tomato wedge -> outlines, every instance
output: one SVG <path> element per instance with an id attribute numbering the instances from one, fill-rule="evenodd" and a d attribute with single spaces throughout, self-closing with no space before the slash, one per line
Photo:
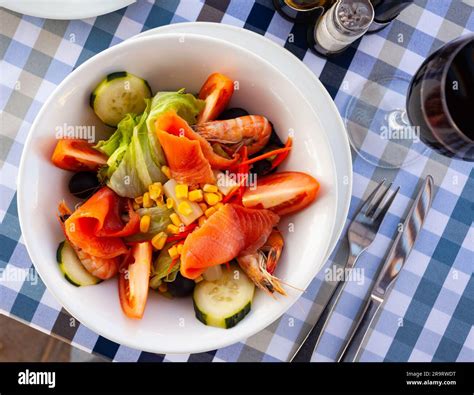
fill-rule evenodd
<path id="1" fill-rule="evenodd" d="M 143 315 L 147 300 L 148 293 L 152 254 L 152 248 L 150 242 L 144 242 L 133 245 L 130 253 L 124 261 L 120 269 L 119 282 L 119 296 L 122 309 L 126 316 L 132 318 L 141 319 Z"/>
<path id="2" fill-rule="evenodd" d="M 81 171 L 86 170 L 95 171 L 107 163 L 107 157 L 102 153 L 94 149 L 91 143 L 89 143 L 85 140 L 77 139 L 60 139 L 56 146 L 51 159 L 54 165 L 64 170 L 77 171 Z"/>
<path id="3" fill-rule="evenodd" d="M 311 176 L 300 172 L 283 172 L 270 175 L 258 180 L 257 188 L 253 189 L 248 188 L 242 198 L 242 202 L 245 207 L 252 208 L 263 208 L 271 210 L 279 215 L 283 215 L 296 212 L 306 207 L 314 201 L 320 186 L 319 182 Z"/>
<path id="4" fill-rule="evenodd" d="M 234 82 L 230 79 L 222 74 L 218 73 L 213 73 L 208 78 L 202 87 L 199 93 L 199 99 L 205 100 L 205 107 L 198 117 L 198 123 L 202 123 L 215 120 L 219 115 L 227 106 L 231 98 L 234 91 Z"/>

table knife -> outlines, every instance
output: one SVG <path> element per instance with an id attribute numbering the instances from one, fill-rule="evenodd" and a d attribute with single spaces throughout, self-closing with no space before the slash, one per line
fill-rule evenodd
<path id="1" fill-rule="evenodd" d="M 381 269 L 379 274 L 370 291 L 370 296 L 364 306 L 360 309 L 357 320 L 351 329 L 350 334 L 343 349 L 337 359 L 339 361 L 357 361 L 362 353 L 364 341 L 368 338 L 368 333 L 380 310 L 380 306 L 384 303 L 388 292 L 398 276 L 408 257 L 411 251 L 429 210 L 433 199 L 433 178 L 428 174 L 415 199 L 410 208 L 401 230 L 395 239 L 388 253 L 384 264 Z"/>

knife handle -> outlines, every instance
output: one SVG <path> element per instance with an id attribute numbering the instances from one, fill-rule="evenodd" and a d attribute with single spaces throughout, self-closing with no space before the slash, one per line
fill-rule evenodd
<path id="1" fill-rule="evenodd" d="M 377 298 L 370 297 L 361 310 L 359 314 L 359 319 L 353 326 L 347 339 L 345 346 L 337 360 L 347 362 L 353 362 L 357 361 L 361 354 L 362 350 L 362 346 L 377 313 L 383 301 Z"/>

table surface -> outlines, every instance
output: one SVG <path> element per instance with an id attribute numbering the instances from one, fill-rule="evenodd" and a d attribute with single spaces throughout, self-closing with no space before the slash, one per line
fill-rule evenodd
<path id="1" fill-rule="evenodd" d="M 166 24 L 197 20 L 226 23 L 255 31 L 285 47 L 305 63 L 319 78 L 335 101 L 341 113 L 350 97 L 351 87 L 381 75 L 397 75 L 410 78 L 424 59 L 442 44 L 474 29 L 474 15 L 471 1 L 420 0 L 411 5 L 385 30 L 357 41 L 341 56 L 328 60 L 316 56 L 307 49 L 304 29 L 285 20 L 274 11 L 269 0 L 228 0 L 218 1 L 176 0 L 151 2 L 140 0 L 127 8 L 100 17 L 73 21 L 46 20 L 17 14 L 4 9 L 0 10 L 1 89 L 0 178 L 0 295 L 0 311 L 46 333 L 59 337 L 86 351 L 98 353 L 116 361 L 283 361 L 296 348 L 312 325 L 321 308 L 319 302 L 324 295 L 324 270 L 313 280 L 307 291 L 290 310 L 266 329 L 244 341 L 222 349 L 191 355 L 156 355 L 125 347 L 96 334 L 72 318 L 51 295 L 35 272 L 23 242 L 18 220 L 16 197 L 18 167 L 25 140 L 32 122 L 44 102 L 56 87 L 74 68 L 97 53 L 143 31 Z M 312 360 L 328 361 L 333 360 L 378 266 L 393 238 L 397 225 L 403 217 L 421 179 L 428 174 L 434 175 L 436 194 L 424 228 L 375 325 L 361 357 L 361 361 L 474 361 L 473 303 L 474 299 L 473 263 L 474 237 L 473 227 L 474 173 L 472 164 L 451 160 L 428 150 L 413 164 L 400 170 L 386 170 L 374 167 L 353 153 L 354 185 L 347 226 L 361 202 L 380 179 L 386 178 L 401 188 L 374 244 L 359 260 L 358 266 L 364 269 L 364 285 L 349 284 Z M 342 237 L 325 266 L 345 261 L 347 252 L 346 238 Z"/>

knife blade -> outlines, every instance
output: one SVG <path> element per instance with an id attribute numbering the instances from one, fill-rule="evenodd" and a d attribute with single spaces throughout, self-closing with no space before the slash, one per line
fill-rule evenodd
<path id="1" fill-rule="evenodd" d="M 351 329 L 350 334 L 343 349 L 337 359 L 339 361 L 356 361 L 360 356 L 363 349 L 363 345 L 368 336 L 369 330 L 381 310 L 380 308 L 384 302 L 387 294 L 404 265 L 411 251 L 424 222 L 431 205 L 433 197 L 433 179 L 431 175 L 428 175 L 419 190 L 410 208 L 401 230 L 396 237 L 379 272 L 377 278 L 369 292 L 370 296 L 360 310 L 358 314 L 358 318 Z"/>

